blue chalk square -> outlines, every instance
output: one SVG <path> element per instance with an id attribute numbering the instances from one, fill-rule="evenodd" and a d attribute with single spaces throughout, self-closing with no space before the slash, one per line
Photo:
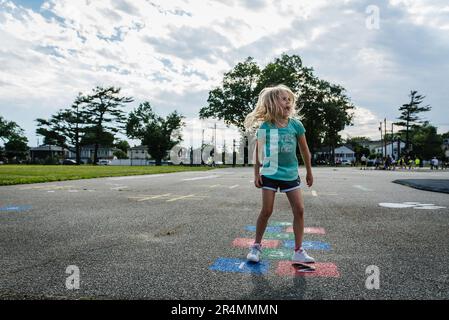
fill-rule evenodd
<path id="1" fill-rule="evenodd" d="M 262 261 L 258 263 L 253 263 L 243 259 L 231 258 L 218 258 L 214 263 L 209 269 L 215 271 L 229 272 L 240 273 L 245 273 L 266 274 L 269 269 L 269 261 Z"/>
<path id="2" fill-rule="evenodd" d="M 278 226 L 274 227 L 266 227 L 266 228 L 265 232 L 275 233 L 279 233 L 283 232 L 283 229 L 285 228 Z M 247 231 L 255 232 L 256 230 L 256 226 L 246 226 L 245 229 Z"/>
<path id="3" fill-rule="evenodd" d="M 331 250 L 331 246 L 327 243 L 318 241 L 303 241 L 302 247 L 306 250 L 327 250 L 325 251 Z M 294 249 L 295 245 L 295 244 L 294 240 L 287 240 L 285 241 L 284 242 L 284 247 Z"/>

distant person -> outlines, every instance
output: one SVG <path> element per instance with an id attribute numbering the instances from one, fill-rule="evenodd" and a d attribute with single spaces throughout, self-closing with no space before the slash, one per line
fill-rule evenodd
<path id="1" fill-rule="evenodd" d="M 361 170 L 364 169 L 362 170 L 366 170 L 367 164 L 367 159 L 364 153 L 361 158 Z"/>
<path id="2" fill-rule="evenodd" d="M 272 87 L 266 87 L 260 92 L 255 109 L 245 118 L 245 127 L 249 129 L 254 127 L 257 123 L 262 123 L 257 132 L 257 141 L 255 151 L 255 163 L 260 164 L 259 151 L 270 150 L 270 159 L 277 158 L 277 165 L 275 166 L 265 157 L 261 160 L 262 168 L 258 165 L 254 165 L 254 183 L 257 188 L 262 188 L 262 208 L 257 220 L 255 240 L 246 259 L 252 262 L 259 262 L 262 248 L 262 239 L 269 219 L 272 213 L 276 193 L 278 189 L 286 194 L 291 206 L 293 214 L 293 227 L 295 239 L 295 246 L 292 258 L 292 263 L 311 263 L 315 262 L 314 258 L 310 257 L 302 247 L 304 232 L 304 202 L 300 189 L 302 185 L 298 173 L 298 160 L 296 154 L 296 148 L 298 144 L 307 171 L 306 182 L 310 188 L 313 182 L 310 152 L 305 137 L 305 129 L 302 123 L 296 118 L 295 103 L 295 96 L 289 88 L 283 85 Z M 271 135 L 278 135 L 278 146 L 270 146 L 271 140 Z M 277 150 L 277 154 L 273 155 L 274 150 Z M 263 138 L 270 135 L 270 139 Z"/>
<path id="3" fill-rule="evenodd" d="M 414 163 L 414 162 L 411 157 L 407 157 L 407 163 L 409 172 L 412 168 Z"/>
<path id="4" fill-rule="evenodd" d="M 391 169 L 392 159 L 389 154 L 388 156 L 387 154 L 387 157 L 385 159 L 384 169 L 386 170 L 390 170 Z"/>
<path id="5" fill-rule="evenodd" d="M 406 166 L 406 165 L 404 157 L 401 157 L 399 161 L 399 165 L 402 170 L 407 167 Z"/>
<path id="6" fill-rule="evenodd" d="M 431 170 L 434 170 L 435 167 L 435 170 L 438 170 L 438 159 L 435 157 L 433 157 L 430 162 L 431 166 Z"/>
<path id="7" fill-rule="evenodd" d="M 415 167 L 418 168 L 420 167 L 420 164 L 421 162 L 418 156 L 417 158 L 416 156 L 415 161 Z"/>
<path id="8" fill-rule="evenodd" d="M 380 169 L 380 166 L 381 162 L 380 157 L 376 157 L 375 162 L 375 168 L 376 170 Z"/>

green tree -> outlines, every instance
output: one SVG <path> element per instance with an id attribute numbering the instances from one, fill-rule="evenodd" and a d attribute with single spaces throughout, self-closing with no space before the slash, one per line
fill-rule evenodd
<path id="1" fill-rule="evenodd" d="M 142 144 L 148 147 L 148 152 L 156 161 L 156 165 L 161 165 L 161 161 L 166 157 L 168 151 L 181 142 L 182 140 L 180 129 L 185 125 L 181 119 L 186 118 L 175 111 L 169 114 L 165 119 L 155 114 L 149 102 L 144 102 L 136 109 L 132 111 L 129 115 L 126 127 L 127 136 L 133 139 L 140 139 Z"/>
<path id="2" fill-rule="evenodd" d="M 82 146 L 94 145 L 97 143 L 102 146 L 105 147 L 110 147 L 114 146 L 114 136 L 112 133 L 105 131 L 101 130 L 98 134 L 97 128 L 94 126 L 90 127 L 87 127 L 84 129 L 85 133 L 82 138 L 80 142 L 81 147 Z"/>
<path id="3" fill-rule="evenodd" d="M 280 84 L 284 84 L 291 88 L 298 96 L 296 107 L 302 116 L 302 121 L 307 130 L 307 138 L 312 156 L 325 138 L 333 144 L 339 141 L 338 131 L 344 130 L 344 126 L 351 123 L 352 117 L 350 111 L 353 107 L 341 86 L 333 85 L 319 79 L 313 74 L 313 69 L 304 67 L 299 56 L 283 54 L 261 70 L 252 57 L 248 57 L 243 63 L 239 63 L 229 72 L 224 75 L 222 86 L 214 89 L 209 94 L 208 105 L 200 110 L 200 118 L 213 118 L 223 119 L 226 123 L 235 125 L 245 136 L 244 120 L 247 114 L 254 109 L 260 91 L 265 87 Z M 245 163 L 247 163 L 246 149 L 245 154 Z"/>
<path id="4" fill-rule="evenodd" d="M 364 137 L 348 137 L 345 142 L 347 144 L 351 146 L 355 153 L 356 159 L 360 160 L 363 154 L 364 155 L 368 158 L 370 155 L 370 150 L 366 145 L 372 141 L 368 138 Z"/>
<path id="5" fill-rule="evenodd" d="M 430 159 L 435 156 L 439 158 L 444 157 L 444 153 L 442 148 L 443 140 L 442 136 L 437 134 L 437 128 L 431 125 L 426 121 L 423 126 L 418 126 L 413 128 L 410 133 L 413 144 L 413 153 L 419 156 L 424 159 Z"/>
<path id="6" fill-rule="evenodd" d="M 325 94 L 323 84 L 313 73 L 313 69 L 304 67 L 302 70 L 300 81 L 300 90 L 297 103 L 298 109 L 303 116 L 302 121 L 303 124 L 307 130 L 307 138 L 309 149 L 312 155 L 312 159 L 314 159 L 313 154 L 314 156 L 316 150 L 321 146 L 324 139 L 325 131 L 325 123 L 322 121 L 324 109 L 324 100 Z"/>
<path id="7" fill-rule="evenodd" d="M 29 148 L 27 145 L 28 141 L 27 137 L 21 136 L 13 136 L 9 141 L 5 143 L 5 155 L 8 160 L 9 163 L 13 162 L 14 160 L 18 161 L 26 159 L 28 154 Z"/>
<path id="8" fill-rule="evenodd" d="M 24 130 L 15 122 L 7 120 L 0 115 L 0 138 L 5 146 L 0 148 L 0 159 L 3 159 L 5 157 L 11 160 L 15 157 L 20 160 L 25 158 L 28 151 L 28 147 L 27 145 L 28 141 L 24 134 Z"/>
<path id="9" fill-rule="evenodd" d="M 44 144 L 55 145 L 74 151 L 76 155 L 76 160 L 77 164 L 80 164 L 80 143 L 85 131 L 85 126 L 87 122 L 87 119 L 84 112 L 82 111 L 80 106 L 84 98 L 79 94 L 73 103 L 69 108 L 61 109 L 55 114 L 48 119 L 44 119 L 40 118 L 36 119 L 37 125 L 36 133 L 44 137 Z"/>
<path id="10" fill-rule="evenodd" d="M 410 138 L 410 130 L 420 125 L 420 124 L 424 122 L 420 120 L 418 114 L 422 112 L 426 112 L 431 110 L 431 107 L 429 105 L 425 106 L 420 106 L 426 96 L 419 95 L 416 90 L 412 90 L 409 95 L 410 99 L 410 102 L 402 105 L 399 109 L 401 112 L 401 116 L 397 119 L 402 120 L 393 124 L 398 126 L 405 127 L 405 129 L 400 131 L 402 134 L 405 130 L 405 142 L 406 140 L 405 152 L 409 152 L 411 139 Z"/>
<path id="11" fill-rule="evenodd" d="M 12 121 L 8 121 L 0 115 L 0 138 L 4 143 L 13 138 L 18 136 L 22 136 L 24 132 L 22 128 L 16 123 Z"/>
<path id="12" fill-rule="evenodd" d="M 126 154 L 129 149 L 130 149 L 130 145 L 129 144 L 126 140 L 122 140 L 118 139 L 117 142 L 114 143 L 114 147 L 118 148 Z"/>
<path id="13" fill-rule="evenodd" d="M 243 132 L 246 131 L 243 124 L 247 114 L 253 110 L 259 93 L 256 89 L 260 74 L 260 70 L 252 57 L 248 57 L 244 62 L 238 64 L 230 71 L 224 74 L 222 85 L 209 92 L 208 102 L 208 106 L 201 108 L 199 114 L 200 119 L 211 118 L 222 119 L 226 124 L 235 126 Z"/>
<path id="14" fill-rule="evenodd" d="M 114 150 L 113 155 L 117 157 L 117 159 L 128 159 L 127 153 L 124 152 L 124 151 L 120 149 L 115 151 Z"/>
<path id="15" fill-rule="evenodd" d="M 347 96 L 345 94 L 345 89 L 338 85 L 334 85 L 322 80 L 325 90 L 325 94 L 323 104 L 323 111 L 322 120 L 324 124 L 324 131 L 325 133 L 324 142 L 331 147 L 331 161 L 334 162 L 335 158 L 335 149 L 337 145 L 341 143 L 342 139 L 338 132 L 344 130 L 345 126 L 352 124 L 353 116 L 351 112 L 354 107 Z"/>
<path id="16" fill-rule="evenodd" d="M 93 127 L 94 137 L 94 164 L 96 164 L 98 160 L 98 151 L 102 135 L 107 132 L 112 134 L 124 129 L 123 125 L 126 121 L 125 113 L 122 109 L 126 104 L 132 102 L 134 98 L 121 96 L 120 95 L 121 88 L 109 87 L 105 88 L 97 86 L 90 95 L 85 96 L 82 100 L 83 106 L 83 111 L 88 120 L 89 130 Z"/>

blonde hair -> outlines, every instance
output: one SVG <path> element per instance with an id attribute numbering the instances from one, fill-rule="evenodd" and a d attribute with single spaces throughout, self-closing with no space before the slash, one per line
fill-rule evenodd
<path id="1" fill-rule="evenodd" d="M 296 97 L 290 88 L 282 84 L 272 87 L 266 87 L 260 92 L 256 106 L 253 111 L 246 116 L 244 123 L 245 128 L 250 131 L 256 129 L 260 126 L 260 123 L 265 121 L 275 123 L 273 122 L 278 122 L 283 119 L 282 114 L 282 109 L 279 103 L 280 95 L 284 92 L 288 94 L 291 99 L 292 107 L 288 116 L 290 118 L 294 117 L 299 118 L 298 112 L 295 107 L 296 105 Z"/>

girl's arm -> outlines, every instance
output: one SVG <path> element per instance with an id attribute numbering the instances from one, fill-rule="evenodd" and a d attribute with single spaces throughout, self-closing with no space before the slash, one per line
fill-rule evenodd
<path id="1" fill-rule="evenodd" d="M 311 187 L 313 184 L 313 179 L 311 161 L 311 156 L 305 135 L 301 135 L 298 139 L 299 146 L 302 158 L 304 162 L 307 171 L 306 180 L 308 186 Z"/>
<path id="2" fill-rule="evenodd" d="M 260 175 L 260 166 L 261 164 L 259 160 L 259 140 L 256 140 L 256 145 L 253 156 L 254 170 L 254 181 L 255 185 L 257 188 L 261 188 L 262 186 L 262 179 Z"/>

